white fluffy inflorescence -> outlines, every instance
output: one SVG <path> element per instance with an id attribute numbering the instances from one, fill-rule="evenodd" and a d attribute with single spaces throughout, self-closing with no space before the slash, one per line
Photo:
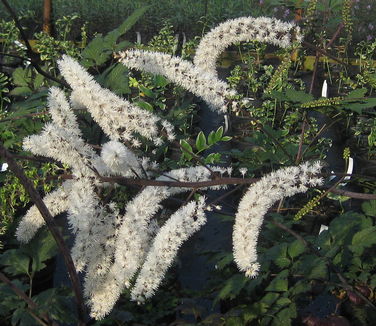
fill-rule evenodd
<path id="1" fill-rule="evenodd" d="M 126 100 L 119 97 L 109 90 L 103 88 L 72 58 L 66 55 L 58 62 L 60 71 L 73 90 L 71 97 L 74 102 L 86 107 L 94 119 L 109 136 L 113 140 L 130 141 L 136 147 L 140 144 L 139 140 L 134 135 L 138 134 L 152 141 L 157 145 L 161 145 L 162 139 L 160 138 L 161 130 L 158 125 L 162 123 L 161 119 L 155 115 L 132 104 Z M 170 139 L 174 139 L 173 126 L 164 120 L 163 124 L 168 127 L 166 130 Z"/>
<path id="2" fill-rule="evenodd" d="M 299 27 L 292 23 L 286 23 L 274 18 L 262 17 L 255 18 L 253 17 L 240 17 L 240 18 L 229 20 L 219 25 L 204 36 L 198 46 L 194 59 L 195 66 L 212 75 L 217 77 L 216 66 L 216 62 L 220 54 L 229 46 L 237 42 L 250 41 L 254 40 L 269 43 L 284 48 L 290 46 L 294 40 L 300 42 L 302 38 Z"/>
<path id="3" fill-rule="evenodd" d="M 199 230 L 201 226 L 206 223 L 206 218 L 204 213 L 205 205 L 205 201 L 202 197 L 198 202 L 192 201 L 182 207 L 172 215 L 160 230 L 156 236 L 146 257 L 145 262 L 137 278 L 137 280 L 131 292 L 132 300 L 142 302 L 146 299 L 152 297 L 163 278 L 165 273 L 172 263 L 180 246 L 195 232 Z"/>
<path id="4" fill-rule="evenodd" d="M 89 284 L 87 281 L 85 288 L 85 295 L 91 308 L 91 315 L 96 318 L 101 318 L 110 312 L 125 287 L 130 287 L 132 279 L 143 263 L 150 250 L 150 243 L 155 227 L 152 219 L 162 207 L 160 203 L 171 196 L 180 193 L 191 190 L 189 188 L 169 187 L 159 187 L 149 186 L 139 193 L 133 200 L 129 202 L 125 208 L 126 212 L 118 229 L 115 246 L 114 261 L 107 274 L 95 279 L 91 279 Z M 191 182 L 206 181 L 210 180 L 210 172 L 204 167 L 196 167 L 184 168 L 171 171 L 156 179 L 160 181 L 180 181 Z M 184 237 L 184 235 L 176 228 L 176 238 Z M 210 167 L 214 171 L 218 171 L 222 168 L 216 167 Z M 162 279 L 163 273 L 154 276 Z M 210 188 L 219 189 L 218 185 Z M 172 250 L 175 246 L 171 244 Z M 181 243 L 186 238 L 182 238 Z"/>
<path id="5" fill-rule="evenodd" d="M 213 108 L 223 112 L 227 112 L 227 105 L 230 99 L 236 95 L 236 91 L 231 89 L 228 84 L 209 74 L 204 71 L 190 62 L 182 59 L 178 57 L 163 53 L 139 50 L 129 50 L 120 53 L 120 62 L 128 67 L 148 72 L 154 74 L 163 75 L 180 86 L 200 97 Z"/>
<path id="6" fill-rule="evenodd" d="M 249 277 L 254 277 L 258 275 L 260 266 L 257 260 L 257 241 L 264 217 L 270 207 L 277 201 L 285 197 L 289 197 L 299 193 L 303 193 L 307 191 L 309 187 L 317 186 L 322 184 L 323 179 L 316 176 L 321 170 L 322 166 L 320 162 L 316 162 L 311 164 L 307 162 L 298 166 L 294 166 L 280 169 L 265 176 L 259 181 L 250 187 L 240 202 L 235 219 L 235 224 L 233 234 L 233 243 L 234 259 L 239 269 L 244 272 Z"/>

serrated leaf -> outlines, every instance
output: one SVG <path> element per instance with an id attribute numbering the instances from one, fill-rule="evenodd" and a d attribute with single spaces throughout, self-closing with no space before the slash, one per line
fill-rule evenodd
<path id="1" fill-rule="evenodd" d="M 15 96 L 27 96 L 31 95 L 33 91 L 28 87 L 26 86 L 19 86 L 21 87 L 16 87 L 9 92 L 10 95 Z"/>
<path id="2" fill-rule="evenodd" d="M 291 260 L 286 257 L 278 257 L 280 258 L 276 258 L 274 262 L 277 266 L 281 268 L 285 268 L 289 266 L 290 266 L 291 262 Z"/>
<path id="3" fill-rule="evenodd" d="M 314 279 L 325 279 L 327 278 L 328 270 L 326 265 L 325 262 L 320 259 L 315 259 L 308 268 L 309 268 L 307 271 L 307 278 Z"/>
<path id="4" fill-rule="evenodd" d="M 225 141 L 226 142 L 231 140 L 233 138 L 229 136 L 223 136 L 221 139 L 221 141 Z"/>
<path id="5" fill-rule="evenodd" d="M 76 321 L 74 316 L 71 312 L 72 307 L 71 306 L 72 294 L 65 289 L 53 288 L 44 291 L 33 297 L 34 302 L 38 305 L 38 310 L 39 314 L 44 313 L 48 313 L 49 316 L 55 320 L 61 322 L 65 324 L 72 324 Z"/>
<path id="6" fill-rule="evenodd" d="M 292 319 L 296 318 L 297 317 L 297 313 L 296 306 L 293 302 L 289 307 L 282 310 L 278 312 L 275 316 L 272 321 L 272 326 L 278 326 L 283 325 L 285 326 L 292 325 Z"/>
<path id="7" fill-rule="evenodd" d="M 31 78 L 31 73 L 30 68 L 22 68 L 20 67 L 15 69 L 12 75 L 13 83 L 18 86 L 24 86 L 28 87 L 31 83 L 32 79 Z"/>
<path id="8" fill-rule="evenodd" d="M 222 270 L 225 267 L 232 263 L 233 259 L 233 255 L 234 254 L 230 253 L 226 255 L 216 263 L 216 267 L 218 270 Z"/>
<path id="9" fill-rule="evenodd" d="M 201 130 L 197 136 L 195 144 L 197 149 L 199 153 L 200 152 L 208 148 L 206 141 L 206 138 L 203 132 Z"/>
<path id="10" fill-rule="evenodd" d="M 367 228 L 360 231 L 355 234 L 352 239 L 352 245 L 350 246 L 350 250 L 357 254 L 362 254 L 365 248 L 368 248 L 376 244 L 376 226 L 372 226 L 372 227 Z"/>
<path id="11" fill-rule="evenodd" d="M 264 297 L 259 300 L 260 302 L 266 304 L 267 306 L 271 306 L 280 296 L 280 293 L 274 292 L 268 292 Z"/>
<path id="12" fill-rule="evenodd" d="M 4 252 L 0 257 L 0 261 L 1 265 L 3 265 L 7 266 L 7 267 L 3 269 L 8 273 L 12 275 L 27 274 L 29 273 L 29 269 L 30 259 L 21 249 L 9 249 Z"/>
<path id="13" fill-rule="evenodd" d="M 13 312 L 12 319 L 11 318 L 12 325 L 23 326 L 36 326 L 40 325 L 40 324 L 36 322 L 36 321 L 25 308 L 18 308 Z"/>
<path id="14" fill-rule="evenodd" d="M 247 282 L 247 278 L 244 276 L 240 274 L 236 274 L 229 279 L 227 280 L 215 299 L 215 303 L 222 299 L 230 298 L 231 299 L 236 297 L 240 292 L 243 288 Z"/>
<path id="15" fill-rule="evenodd" d="M 51 234 L 45 230 L 42 230 L 26 245 L 22 247 L 22 250 L 31 258 L 32 262 L 32 273 L 35 273 L 46 267 L 44 262 L 49 259 L 53 258 L 57 253 L 57 246 L 55 241 Z"/>
<path id="16" fill-rule="evenodd" d="M 265 290 L 265 291 L 272 292 L 284 292 L 288 290 L 288 280 L 286 279 L 274 278 L 271 282 Z"/>
<path id="17" fill-rule="evenodd" d="M 291 258 L 295 258 L 302 254 L 306 249 L 305 245 L 300 241 L 298 240 L 296 240 L 289 244 L 288 249 L 288 254 Z"/>
<path id="18" fill-rule="evenodd" d="M 116 94 L 119 95 L 129 94 L 131 92 L 129 87 L 128 68 L 123 65 L 119 63 L 118 64 L 112 65 L 108 68 L 98 77 L 97 81 L 106 88 L 108 88 Z"/>
<path id="19" fill-rule="evenodd" d="M 367 89 L 365 88 L 360 88 L 362 89 L 358 89 L 352 90 L 349 94 L 345 97 L 349 99 L 356 98 L 363 98 L 367 92 Z"/>
<path id="20" fill-rule="evenodd" d="M 4 316 L 9 315 L 14 309 L 18 308 L 22 308 L 25 306 L 25 302 L 16 294 L 14 292 L 9 286 L 3 283 L 0 283 L 0 291 L 1 295 L 0 306 L 0 316 Z M 14 285 L 19 289 L 24 292 L 26 292 L 29 288 L 29 286 L 25 284 L 18 280 L 13 280 L 12 283 Z"/>
<path id="21" fill-rule="evenodd" d="M 269 306 L 266 304 L 262 302 L 257 302 L 253 304 L 252 305 L 250 308 L 246 308 L 243 313 L 243 318 L 246 323 L 251 321 L 257 318 L 261 315 L 265 314 L 267 311 Z"/>
<path id="22" fill-rule="evenodd" d="M 371 201 L 366 201 L 362 203 L 361 207 L 363 211 L 366 215 L 376 217 L 376 200 L 369 200 Z"/>

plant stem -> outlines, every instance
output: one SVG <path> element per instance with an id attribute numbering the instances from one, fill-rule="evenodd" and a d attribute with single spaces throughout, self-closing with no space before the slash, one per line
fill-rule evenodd
<path id="1" fill-rule="evenodd" d="M 5 148 L 0 141 L 0 155 L 8 164 L 9 168 L 17 177 L 20 181 L 40 212 L 45 221 L 47 226 L 55 240 L 59 249 L 63 256 L 72 284 L 76 299 L 78 319 L 78 325 L 82 326 L 86 325 L 85 320 L 85 309 L 80 284 L 73 261 L 68 249 L 64 242 L 63 238 L 58 229 L 56 223 L 55 223 L 51 214 L 37 191 L 30 180 L 25 175 L 22 168 L 18 165 L 11 155 Z"/>

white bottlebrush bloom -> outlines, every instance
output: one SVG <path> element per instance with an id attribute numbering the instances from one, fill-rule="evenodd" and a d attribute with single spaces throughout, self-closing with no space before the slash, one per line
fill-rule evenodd
<path id="1" fill-rule="evenodd" d="M 158 143 L 160 142 L 159 129 L 159 124 L 162 122 L 160 118 L 153 114 L 134 105 L 107 89 L 102 88 L 84 68 L 79 65 L 80 64 L 70 57 L 65 55 L 58 63 L 60 71 L 73 90 L 71 102 L 78 103 L 86 107 L 94 119 L 101 127 L 106 134 L 113 140 L 119 140 L 136 142 L 135 134 L 138 134 L 148 139 Z M 170 130 L 174 129 L 171 125 Z"/>
<path id="2" fill-rule="evenodd" d="M 63 129 L 68 133 L 70 133 L 76 136 L 81 136 L 81 132 L 77 123 L 77 119 L 66 98 L 64 92 L 60 89 L 56 87 L 51 87 L 49 91 L 48 102 L 48 108 L 52 118 L 54 124 Z"/>
<path id="3" fill-rule="evenodd" d="M 285 197 L 289 197 L 307 191 L 309 187 L 321 185 L 323 180 L 317 176 L 322 167 L 320 162 L 310 163 L 307 162 L 298 166 L 283 168 L 262 177 L 261 180 L 252 185 L 241 200 L 236 214 L 233 235 L 233 249 L 234 259 L 240 271 L 245 272 L 246 276 L 253 277 L 257 276 L 260 266 L 257 259 L 257 241 L 264 217 L 270 207 L 277 201 Z"/>
<path id="4" fill-rule="evenodd" d="M 16 234 L 18 241 L 25 243 L 29 242 L 33 238 L 36 233 L 45 223 L 45 221 L 41 215 L 37 207 L 34 204 L 27 212 L 23 217 L 20 222 L 17 229 Z M 53 217 L 67 210 L 69 205 L 68 197 L 73 181 L 69 180 L 63 183 L 61 187 L 52 192 L 47 194 L 43 199 L 44 202 Z"/>
<path id="5" fill-rule="evenodd" d="M 236 95 L 236 91 L 230 89 L 229 85 L 212 75 L 207 73 L 190 62 L 182 59 L 178 57 L 163 53 L 139 50 L 128 50 L 119 54 L 121 62 L 128 67 L 158 75 L 162 75 L 187 90 L 200 97 L 212 107 L 222 112 L 226 112 L 229 99 Z"/>
<path id="6" fill-rule="evenodd" d="M 151 297 L 159 286 L 167 270 L 171 265 L 182 243 L 188 239 L 191 235 L 199 230 L 206 222 L 204 211 L 205 200 L 202 197 L 199 202 L 192 201 L 182 207 L 169 218 L 161 228 L 155 238 L 140 272 L 131 293 L 132 300 L 142 302 L 146 299 Z"/>
<path id="7" fill-rule="evenodd" d="M 49 157 L 68 165 L 74 169 L 79 173 L 88 175 L 94 173 L 90 170 L 92 166 L 91 161 L 96 155 L 90 146 L 85 143 L 82 138 L 76 136 L 72 136 L 72 134 L 60 128 L 53 123 L 49 123 L 44 126 L 42 133 L 39 135 L 34 135 L 26 137 L 23 141 L 23 149 L 30 151 L 34 154 Z"/>
<path id="8" fill-rule="evenodd" d="M 147 251 L 149 250 L 151 235 L 154 231 L 154 225 L 150 226 L 153 217 L 161 208 L 161 202 L 173 195 L 191 190 L 188 188 L 170 187 L 160 187 L 148 186 L 142 191 L 130 202 L 126 205 L 126 213 L 122 219 L 122 223 L 118 231 L 118 235 L 116 239 L 114 261 L 107 275 L 99 282 L 91 282 L 90 291 L 90 296 L 88 302 L 91 308 L 91 316 L 97 318 L 102 318 L 110 312 L 125 287 L 129 287 L 132 279 L 144 260 Z M 189 182 L 205 181 L 210 180 L 210 173 L 205 167 L 200 166 L 173 170 L 158 178 L 159 181 L 172 181 L 176 180 Z M 211 167 L 212 170 L 217 171 L 220 167 Z M 215 186 L 211 189 L 220 189 L 222 186 Z"/>
<path id="9" fill-rule="evenodd" d="M 299 27 L 291 23 L 286 23 L 274 18 L 262 17 L 242 17 L 226 21 L 215 28 L 205 35 L 199 44 L 194 59 L 194 63 L 197 67 L 210 74 L 217 77 L 216 69 L 216 65 L 218 57 L 226 48 L 235 43 L 254 40 L 269 43 L 284 48 L 290 46 L 294 40 L 301 41 L 302 37 L 300 33 Z"/>
<path id="10" fill-rule="evenodd" d="M 101 155 L 102 160 L 114 175 L 120 175 L 126 177 L 135 177 L 136 175 L 141 176 L 142 174 L 142 166 L 136 155 L 132 151 L 127 148 L 121 143 L 117 141 L 111 141 L 106 143 L 102 146 Z"/>

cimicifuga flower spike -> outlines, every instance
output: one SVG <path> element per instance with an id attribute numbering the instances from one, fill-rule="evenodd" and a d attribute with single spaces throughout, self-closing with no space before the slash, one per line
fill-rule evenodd
<path id="1" fill-rule="evenodd" d="M 45 223 L 45 221 L 41 215 L 37 207 L 34 204 L 27 212 L 23 217 L 20 222 L 17 229 L 16 234 L 18 241 L 25 243 L 29 242 L 33 238 L 36 233 Z M 67 210 L 69 205 L 68 197 L 73 181 L 69 180 L 63 183 L 60 188 L 46 195 L 43 199 L 44 202 L 53 217 Z"/>
<path id="2" fill-rule="evenodd" d="M 210 74 L 217 77 L 216 66 L 216 62 L 219 56 L 226 48 L 235 43 L 254 40 L 269 43 L 284 48 L 290 46 L 294 40 L 301 42 L 302 38 L 299 27 L 291 23 L 286 23 L 274 18 L 262 17 L 255 18 L 251 17 L 241 17 L 236 19 L 226 21 L 215 28 L 205 35 L 199 44 L 194 59 L 194 63 L 197 67 Z"/>
<path id="3" fill-rule="evenodd" d="M 94 173 L 91 169 L 92 164 L 91 161 L 96 155 L 90 146 L 85 143 L 82 138 L 75 136 L 52 123 L 48 123 L 44 127 L 41 135 L 34 135 L 26 137 L 23 141 L 23 149 L 30 151 L 34 154 L 49 157 L 68 165 L 76 170 L 76 172 L 85 175 L 90 175 Z"/>
<path id="4" fill-rule="evenodd" d="M 121 143 L 117 141 L 111 141 L 106 143 L 102 146 L 101 155 L 102 160 L 114 175 L 120 175 L 126 177 L 136 177 L 142 175 L 142 166 L 136 155 Z"/>
<path id="5" fill-rule="evenodd" d="M 60 71 L 73 90 L 71 97 L 73 102 L 81 104 L 86 107 L 94 119 L 101 127 L 106 134 L 113 140 L 120 140 L 133 142 L 133 145 L 138 145 L 139 141 L 135 137 L 135 133 L 153 141 L 158 146 L 161 142 L 159 125 L 162 121 L 159 117 L 130 103 L 126 100 L 116 95 L 109 90 L 103 88 L 76 61 L 70 57 L 65 55 L 58 63 Z M 167 122 L 163 123 L 169 125 L 169 131 L 174 128 Z"/>
<path id="6" fill-rule="evenodd" d="M 161 228 L 155 238 L 140 272 L 131 293 L 132 300 L 142 302 L 146 299 L 152 297 L 159 286 L 167 270 L 171 265 L 180 247 L 191 235 L 199 230 L 206 222 L 204 211 L 205 200 L 202 197 L 198 202 L 192 201 L 182 207 L 171 216 Z"/>
<path id="7" fill-rule="evenodd" d="M 270 207 L 277 201 L 285 197 L 289 197 L 299 193 L 303 193 L 307 191 L 309 187 L 317 186 L 322 184 L 323 179 L 317 176 L 322 167 L 320 162 L 306 163 L 297 166 L 283 168 L 267 175 L 250 187 L 240 202 L 235 219 L 235 224 L 233 234 L 233 249 L 234 259 L 239 269 L 244 272 L 247 277 L 257 277 L 260 266 L 257 259 L 257 241 L 264 217 Z"/>
<path id="8" fill-rule="evenodd" d="M 226 112 L 229 99 L 236 95 L 236 91 L 231 89 L 227 83 L 221 81 L 213 75 L 207 73 L 190 62 L 175 56 L 158 52 L 154 52 L 139 50 L 128 50 L 119 54 L 121 62 L 128 67 L 158 75 L 162 75 L 178 85 L 200 97 L 212 107 L 222 112 Z"/>
<path id="9" fill-rule="evenodd" d="M 67 132 L 72 134 L 76 136 L 81 136 L 81 132 L 77 123 L 77 119 L 66 98 L 64 92 L 60 89 L 56 87 L 51 87 L 49 91 L 48 102 L 47 100 L 49 110 L 54 124 L 63 129 Z"/>
<path id="10" fill-rule="evenodd" d="M 102 318 L 110 312 L 125 287 L 129 287 L 131 280 L 141 265 L 150 246 L 150 241 L 151 235 L 154 231 L 154 226 L 150 227 L 151 220 L 161 207 L 160 203 L 172 195 L 191 190 L 188 188 L 170 187 L 157 187 L 149 186 L 142 191 L 130 202 L 126 205 L 126 212 L 123 218 L 117 234 L 115 247 L 114 262 L 110 268 L 108 274 L 100 281 L 94 281 L 86 280 L 91 284 L 85 290 L 85 294 L 88 298 L 88 302 L 91 308 L 91 316 L 95 318 Z M 200 166 L 173 170 L 156 179 L 162 181 L 188 181 L 193 182 L 202 181 L 206 181 L 210 179 L 210 173 L 205 167 Z M 219 171 L 220 167 L 211 167 L 212 170 Z M 214 186 L 213 189 L 220 189 L 220 186 Z"/>

